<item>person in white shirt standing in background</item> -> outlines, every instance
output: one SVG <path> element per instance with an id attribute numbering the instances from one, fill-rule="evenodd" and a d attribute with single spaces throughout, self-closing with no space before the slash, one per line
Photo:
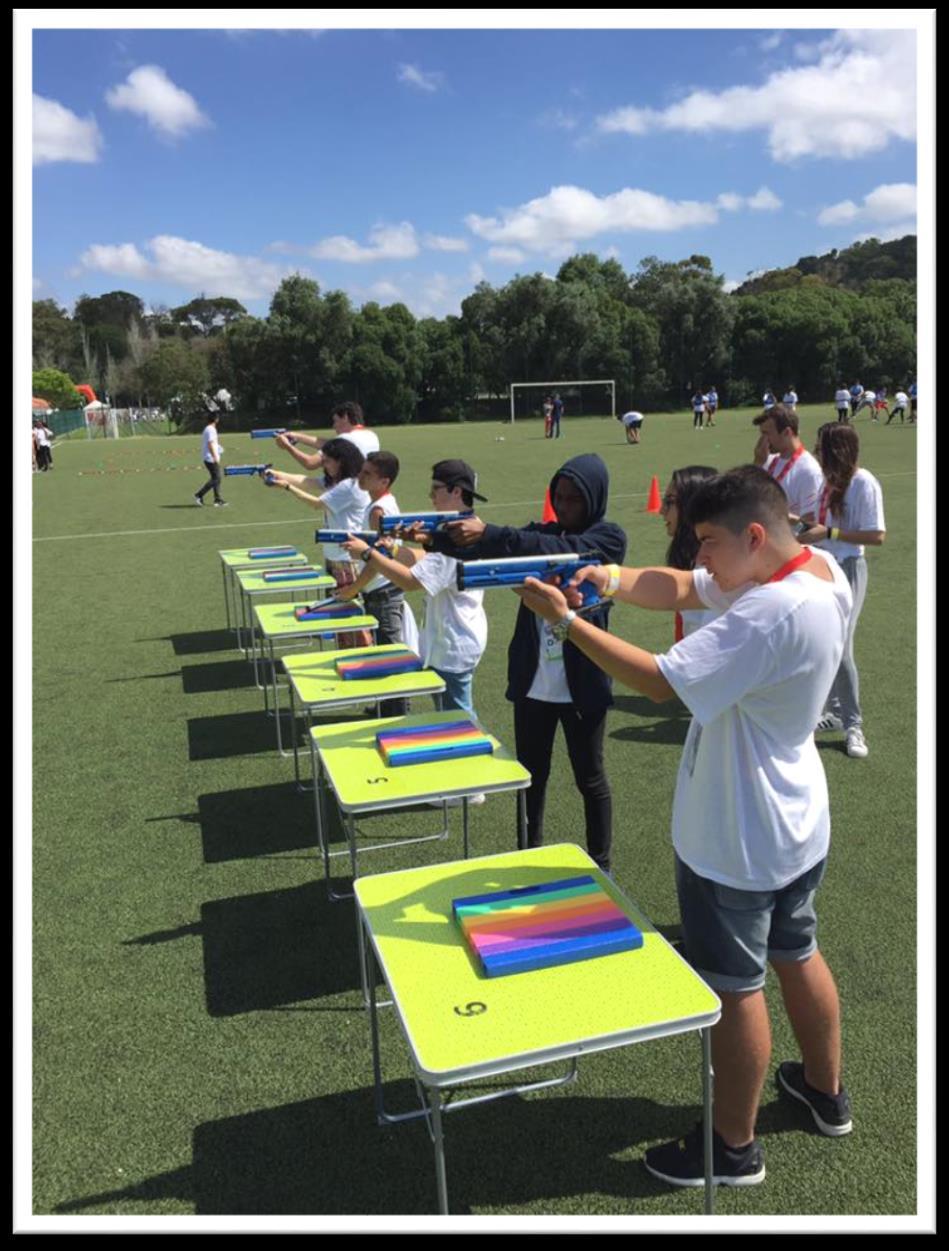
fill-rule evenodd
<path id="1" fill-rule="evenodd" d="M 858 466 L 859 439 L 853 427 L 829 422 L 818 430 L 816 451 L 826 482 L 815 514 L 802 519 L 810 522 L 810 528 L 800 535 L 800 543 L 811 543 L 831 553 L 842 569 L 852 589 L 853 603 L 843 657 L 817 730 L 845 730 L 848 756 L 862 759 L 868 756 L 859 698 L 859 679 L 854 657 L 854 634 L 867 591 L 867 564 L 865 558 L 865 545 L 882 545 L 886 537 L 881 486 L 873 475 Z"/>
<path id="2" fill-rule="evenodd" d="M 807 451 L 799 436 L 799 421 L 797 413 L 783 405 L 776 405 L 754 419 L 754 425 L 760 427 L 761 434 L 754 450 L 754 464 L 764 468 L 783 489 L 789 501 L 789 512 L 795 520 L 815 512 L 819 496 L 824 484 L 820 466 L 813 456 Z"/>
<path id="3" fill-rule="evenodd" d="M 795 412 L 798 401 L 798 396 L 792 385 L 789 385 L 783 397 L 782 401 L 785 406 L 790 408 Z"/>
<path id="4" fill-rule="evenodd" d="M 835 403 L 838 422 L 845 423 L 849 422 L 850 410 L 850 393 L 846 387 L 838 387 L 835 396 Z"/>
<path id="5" fill-rule="evenodd" d="M 223 452 L 223 448 L 218 439 L 218 428 L 219 416 L 215 414 L 210 416 L 202 435 L 202 458 L 209 475 L 209 480 L 194 496 L 195 503 L 199 506 L 203 506 L 203 497 L 208 491 L 213 489 L 215 506 L 225 506 L 226 502 L 220 495 L 220 488 L 221 473 L 220 464 Z"/>

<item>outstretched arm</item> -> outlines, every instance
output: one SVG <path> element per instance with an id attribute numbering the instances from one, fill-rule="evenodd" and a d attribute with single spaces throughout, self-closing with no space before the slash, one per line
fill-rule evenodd
<path id="1" fill-rule="evenodd" d="M 568 626 L 568 640 L 612 678 L 643 694 L 655 702 L 665 702 L 675 696 L 675 691 L 663 675 L 652 653 L 622 640 L 576 615 Z M 552 624 L 561 620 L 567 612 L 567 601 L 557 587 L 528 578 L 523 589 L 517 588 L 516 592 L 529 609 Z"/>

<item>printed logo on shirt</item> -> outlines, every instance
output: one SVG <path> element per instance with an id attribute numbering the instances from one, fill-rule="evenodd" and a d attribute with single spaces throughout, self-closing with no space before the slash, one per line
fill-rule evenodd
<path id="1" fill-rule="evenodd" d="M 693 718 L 691 722 L 684 750 L 684 759 L 685 767 L 690 777 L 693 775 L 703 727 Z"/>
<path id="2" fill-rule="evenodd" d="M 563 643 L 554 637 L 550 624 L 544 620 L 543 624 L 542 641 L 543 660 L 548 662 L 561 661 L 563 657 Z"/>

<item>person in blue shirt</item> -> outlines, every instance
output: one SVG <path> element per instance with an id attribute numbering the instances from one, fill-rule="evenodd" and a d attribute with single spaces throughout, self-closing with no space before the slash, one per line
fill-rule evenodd
<path id="1" fill-rule="evenodd" d="M 560 438 L 561 434 L 560 424 L 564 406 L 558 392 L 554 396 L 549 428 L 549 437 Z"/>
<path id="2" fill-rule="evenodd" d="M 910 386 L 908 391 L 910 402 L 910 411 L 909 424 L 915 424 L 917 417 L 917 384 L 915 380 Z"/>

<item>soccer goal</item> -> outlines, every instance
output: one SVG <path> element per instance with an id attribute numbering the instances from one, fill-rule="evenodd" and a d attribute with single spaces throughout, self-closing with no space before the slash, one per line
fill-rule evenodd
<path id="1" fill-rule="evenodd" d="M 528 410 L 522 412 L 522 416 L 532 415 L 541 416 L 543 412 L 543 404 L 547 395 L 560 394 L 561 400 L 565 402 L 565 411 L 568 416 L 576 414 L 576 407 L 571 415 L 571 399 L 578 400 L 581 396 L 580 388 L 591 387 L 607 388 L 609 394 L 610 412 L 611 417 L 616 418 L 615 397 L 615 380 L 574 380 L 510 383 L 510 422 L 514 422 L 516 418 L 516 397 L 520 390 L 522 403 L 526 399 L 530 406 Z"/>

